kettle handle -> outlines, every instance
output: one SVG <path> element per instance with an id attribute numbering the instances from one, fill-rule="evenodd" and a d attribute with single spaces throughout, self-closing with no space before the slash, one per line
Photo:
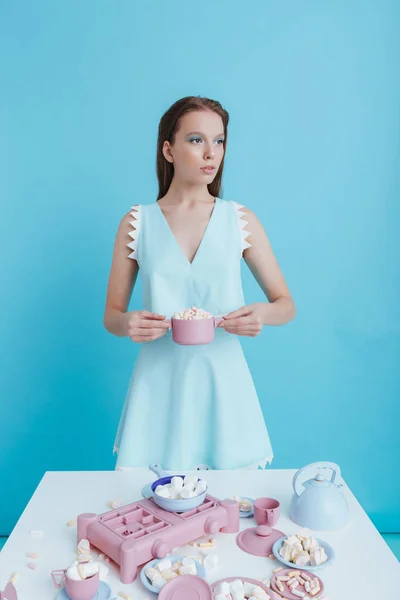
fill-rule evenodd
<path id="1" fill-rule="evenodd" d="M 299 485 L 298 479 L 301 474 L 305 471 L 312 468 L 314 469 L 314 471 L 325 469 L 331 469 L 332 471 L 331 482 L 334 483 L 336 478 L 341 476 L 341 472 L 340 468 L 337 464 L 330 462 L 325 461 L 312 463 L 308 465 L 297 471 L 298 472 L 294 475 L 293 482 L 293 488 L 296 495 L 299 496 L 303 493 L 298 491 Z"/>

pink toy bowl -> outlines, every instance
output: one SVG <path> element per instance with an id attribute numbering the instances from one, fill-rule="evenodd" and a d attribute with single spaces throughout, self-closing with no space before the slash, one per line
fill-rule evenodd
<path id="1" fill-rule="evenodd" d="M 56 587 L 60 589 L 65 583 L 65 587 L 70 600 L 93 600 L 97 593 L 99 586 L 99 572 L 89 578 L 81 580 L 73 580 L 68 577 L 66 569 L 52 571 L 51 576 Z"/>
<path id="2" fill-rule="evenodd" d="M 254 501 L 254 517 L 258 525 L 267 525 L 271 527 L 275 526 L 279 519 L 280 513 L 280 504 L 278 500 L 271 498 L 259 498 Z"/>
<path id="3" fill-rule="evenodd" d="M 167 323 L 171 326 L 172 332 L 172 338 L 176 343 L 184 345 L 194 345 L 207 344 L 213 341 L 215 336 L 215 328 L 223 321 L 222 317 L 209 317 L 209 318 L 189 320 L 172 318 L 165 321 Z"/>

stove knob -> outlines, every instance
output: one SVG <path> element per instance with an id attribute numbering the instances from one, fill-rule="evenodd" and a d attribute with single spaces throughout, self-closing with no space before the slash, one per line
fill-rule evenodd
<path id="1" fill-rule="evenodd" d="M 161 540 L 156 540 L 153 545 L 152 549 L 152 553 L 155 558 L 163 559 L 168 553 L 169 550 L 167 544 Z"/>
<path id="2" fill-rule="evenodd" d="M 215 518 L 209 517 L 205 523 L 204 530 L 208 533 L 216 534 L 219 530 L 219 522 Z"/>

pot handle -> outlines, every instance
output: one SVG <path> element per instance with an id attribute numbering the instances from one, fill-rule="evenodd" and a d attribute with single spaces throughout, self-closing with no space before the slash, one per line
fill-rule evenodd
<path id="1" fill-rule="evenodd" d="M 149 467 L 149 469 L 155 473 L 157 475 L 158 479 L 160 479 L 164 477 L 168 477 L 171 475 L 170 474 L 163 470 L 161 466 L 162 465 L 154 464 L 150 464 Z"/>
<path id="2" fill-rule="evenodd" d="M 65 584 L 65 575 L 67 571 L 66 569 L 61 569 L 59 570 L 54 570 L 51 572 L 51 576 L 56 587 L 56 588 L 61 589 Z"/>
<path id="3" fill-rule="evenodd" d="M 327 469 L 331 469 L 332 471 L 331 482 L 334 483 L 336 478 L 341 476 L 341 471 L 339 465 L 331 462 L 324 461 L 312 463 L 304 467 L 296 472 L 293 479 L 293 489 L 297 496 L 300 496 L 302 492 L 298 492 L 299 488 L 298 479 L 301 474 L 306 470 L 313 469 L 314 473 L 320 470 Z"/>
<path id="4" fill-rule="evenodd" d="M 219 326 L 219 325 L 224 319 L 223 320 L 223 315 L 219 316 L 214 317 L 214 326 L 215 328 Z"/>

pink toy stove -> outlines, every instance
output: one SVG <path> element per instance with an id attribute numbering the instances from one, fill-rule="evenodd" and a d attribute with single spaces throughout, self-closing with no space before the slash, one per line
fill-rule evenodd
<path id="1" fill-rule="evenodd" d="M 138 567 L 155 558 L 163 558 L 176 547 L 184 545 L 209 533 L 214 534 L 219 531 L 223 533 L 235 533 L 239 531 L 239 503 L 229 499 L 222 501 L 208 494 L 203 503 L 193 510 L 182 513 L 166 511 L 156 505 L 152 498 L 139 501 L 99 515 L 92 513 L 84 513 L 78 516 L 77 523 L 78 542 L 85 537 L 90 543 L 120 565 L 120 581 L 127 584 L 136 580 Z"/>

